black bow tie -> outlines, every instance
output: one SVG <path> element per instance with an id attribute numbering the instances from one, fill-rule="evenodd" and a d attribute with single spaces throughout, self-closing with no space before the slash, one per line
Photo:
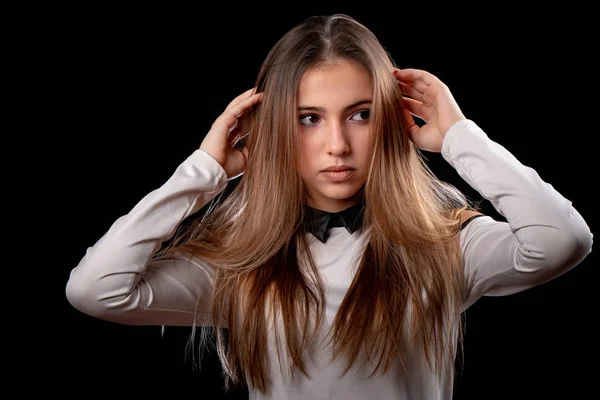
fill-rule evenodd
<path id="1" fill-rule="evenodd" d="M 306 229 L 325 244 L 329 235 L 329 228 L 336 227 L 345 227 L 351 234 L 362 227 L 364 215 L 365 204 L 364 200 L 346 209 L 336 213 L 327 212 L 307 206 L 307 214 Z M 473 219 L 480 217 L 487 216 L 484 214 L 477 214 L 464 221 L 461 226 L 461 230 L 465 228 Z"/>
<path id="2" fill-rule="evenodd" d="M 307 206 L 308 214 L 307 226 L 307 231 L 311 233 L 322 242 L 325 243 L 329 235 L 329 229 L 333 227 L 345 227 L 351 234 L 362 227 L 364 212 L 364 200 L 344 210 L 334 213 L 323 211 Z"/>

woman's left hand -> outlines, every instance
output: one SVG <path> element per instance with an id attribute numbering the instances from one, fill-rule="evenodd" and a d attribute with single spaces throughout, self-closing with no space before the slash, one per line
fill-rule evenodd
<path id="1" fill-rule="evenodd" d="M 425 71 L 417 69 L 394 69 L 394 75 L 399 82 L 402 92 L 410 97 L 403 97 L 404 105 L 404 117 L 410 139 L 420 149 L 432 152 L 441 152 L 443 139 L 450 127 L 460 120 L 466 119 L 447 86 L 435 76 Z M 423 120 L 425 124 L 420 127 L 415 123 L 413 115 Z"/>

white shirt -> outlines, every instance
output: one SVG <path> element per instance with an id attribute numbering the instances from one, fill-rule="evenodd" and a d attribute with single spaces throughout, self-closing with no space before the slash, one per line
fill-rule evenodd
<path id="1" fill-rule="evenodd" d="M 164 184 L 141 199 L 129 213 L 117 219 L 102 238 L 90 248 L 72 272 L 66 286 L 66 295 L 73 307 L 88 315 L 122 324 L 191 326 L 196 310 L 205 317 L 199 324 L 211 325 L 207 305 L 212 292 L 212 274 L 201 260 L 173 259 L 149 261 L 163 241 L 170 238 L 183 220 L 197 211 L 226 187 L 227 179 L 225 171 L 210 155 L 201 150 L 195 150 Z M 465 120 L 456 123 L 447 133 L 443 141 L 442 156 L 470 186 L 491 203 L 508 222 L 498 221 L 488 216 L 475 218 L 459 233 L 465 274 L 469 283 L 469 295 L 463 306 L 464 311 L 482 296 L 501 296 L 519 292 L 557 277 L 580 263 L 591 252 L 593 237 L 587 224 L 571 203 L 541 178 L 533 169 L 522 164 L 503 147 L 489 138 L 473 121 Z M 315 357 L 306 357 L 309 377 L 297 374 L 298 383 L 294 386 L 274 363 L 278 355 L 271 353 L 274 387 L 267 397 L 249 387 L 250 399 L 321 399 L 342 400 L 365 399 L 440 399 L 452 399 L 452 376 L 444 377 L 441 383 L 418 354 L 411 354 L 406 372 L 397 364 L 388 375 L 365 380 L 371 369 L 354 369 L 338 380 L 345 364 L 324 365 L 328 348 L 323 348 Z M 352 280 L 356 265 L 352 261 L 365 235 L 362 228 L 351 235 L 345 228 L 332 228 L 327 243 L 322 243 L 311 235 L 311 251 L 326 285 L 326 323 L 331 322 Z M 275 349 L 272 340 L 269 344 L 272 353 Z M 198 298 L 200 309 L 195 309 Z"/>

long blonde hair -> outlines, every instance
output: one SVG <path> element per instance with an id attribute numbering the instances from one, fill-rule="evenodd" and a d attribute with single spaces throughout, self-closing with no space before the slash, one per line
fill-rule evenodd
<path id="1" fill-rule="evenodd" d="M 437 179 L 428 167 L 419 151 L 408 138 L 402 119 L 401 91 L 391 72 L 395 64 L 373 33 L 355 19 L 343 14 L 311 17 L 293 28 L 276 43 L 261 66 L 256 83 L 257 90 L 265 96 L 241 121 L 249 136 L 245 139 L 249 152 L 247 169 L 226 195 L 205 206 L 205 213 L 180 231 L 160 255 L 181 251 L 201 259 L 215 268 L 212 310 L 213 325 L 216 329 L 218 355 L 225 373 L 225 389 L 231 384 L 250 385 L 265 393 L 270 384 L 267 343 L 277 314 L 265 310 L 278 310 L 283 324 L 292 377 L 296 368 L 306 374 L 302 356 L 314 342 L 324 314 L 324 291 L 319 271 L 310 254 L 305 225 L 305 189 L 296 169 L 298 149 L 297 135 L 296 96 L 300 80 L 306 70 L 340 59 L 354 60 L 370 72 L 374 89 L 370 123 L 375 137 L 370 169 L 364 188 L 365 209 L 363 229 L 368 232 L 356 274 L 331 325 L 334 359 L 346 354 L 350 358 L 344 375 L 361 354 L 376 363 L 373 373 L 388 371 L 394 360 L 403 358 L 409 347 L 417 346 L 423 350 L 430 366 L 440 374 L 449 367 L 453 368 L 465 285 L 462 272 L 459 244 L 460 211 L 470 207 L 467 198 L 452 186 Z"/>

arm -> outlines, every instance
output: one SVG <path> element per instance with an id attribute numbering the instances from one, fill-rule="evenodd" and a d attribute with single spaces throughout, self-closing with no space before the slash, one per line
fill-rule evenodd
<path id="1" fill-rule="evenodd" d="M 210 313 L 207 306 L 212 292 L 212 274 L 208 266 L 197 260 L 192 261 L 184 256 L 157 260 L 150 260 L 163 242 L 171 237 L 180 223 L 207 203 L 227 185 L 227 175 L 222 166 L 203 150 L 196 150 L 180 165 L 166 183 L 146 196 L 127 214 L 119 218 L 93 247 L 88 248 L 86 254 L 72 271 L 66 286 L 66 296 L 72 306 L 84 313 L 100 319 L 131 325 L 192 325 L 197 311 L 202 318 L 196 323 L 208 325 Z"/>
<path id="2" fill-rule="evenodd" d="M 483 295 L 498 296 L 513 294 L 548 281 L 564 273 L 581 262 L 591 251 L 593 236 L 585 221 L 571 203 L 546 182 L 532 169 L 522 164 L 504 148 L 491 140 L 472 120 L 462 120 L 455 123 L 448 131 L 443 141 L 442 154 L 445 160 L 455 168 L 460 176 L 484 198 L 488 200 L 500 214 L 506 218 L 507 222 L 497 221 L 488 216 L 473 219 L 461 233 L 461 245 L 469 288 L 465 309 Z"/>
<path id="3" fill-rule="evenodd" d="M 540 178 L 536 171 L 522 164 L 504 148 L 491 140 L 474 122 L 466 119 L 447 86 L 435 76 L 424 70 L 410 69 L 394 69 L 394 74 L 404 95 L 402 100 L 404 120 L 410 139 L 421 149 L 441 153 L 445 160 L 454 167 L 460 176 L 494 206 L 508 222 L 498 222 L 487 216 L 475 217 L 461 232 L 461 247 L 466 275 L 469 287 L 464 310 L 483 295 L 498 296 L 512 294 L 548 281 L 564 273 L 581 262 L 591 251 L 593 236 L 585 221 L 568 200 Z M 427 122 L 421 127 L 414 122 L 413 114 Z"/>

